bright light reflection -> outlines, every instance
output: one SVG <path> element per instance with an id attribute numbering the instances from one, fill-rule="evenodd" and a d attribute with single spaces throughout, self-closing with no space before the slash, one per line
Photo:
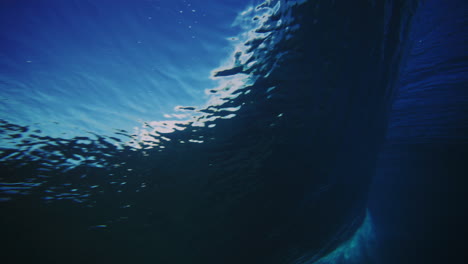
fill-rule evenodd
<path id="1" fill-rule="evenodd" d="M 273 7 L 268 7 L 264 5 L 258 7 L 250 6 L 244 11 L 240 13 L 233 23 L 233 26 L 239 26 L 245 31 L 236 37 L 230 38 L 233 42 L 234 50 L 232 54 L 222 66 L 216 69 L 211 72 L 211 79 L 217 81 L 218 85 L 214 88 L 205 90 L 205 94 L 209 96 L 206 104 L 198 107 L 188 107 L 178 106 L 174 108 L 175 113 L 165 114 L 164 118 L 174 118 L 176 119 L 161 121 L 144 121 L 142 127 L 134 127 L 134 134 L 138 137 L 128 145 L 138 148 L 146 148 L 157 147 L 161 142 L 158 138 L 163 134 L 171 133 L 184 130 L 188 127 L 205 127 L 208 122 L 212 123 L 218 119 L 230 119 L 236 117 L 235 113 L 224 115 L 216 115 L 212 113 L 218 113 L 222 111 L 233 112 L 240 110 L 241 106 L 233 107 L 219 108 L 224 104 L 238 97 L 243 93 L 248 94 L 251 90 L 241 91 L 256 81 L 255 77 L 250 74 L 243 73 L 243 71 L 254 66 L 256 61 L 249 61 L 253 55 L 252 51 L 249 51 L 250 46 L 244 44 L 260 39 L 266 38 L 271 33 L 260 33 L 256 30 L 260 28 L 268 21 L 270 16 L 280 11 L 280 1 Z M 203 143 L 201 140 L 190 139 L 188 142 L 197 143 Z M 229 73 L 217 76 L 216 74 L 224 71 Z M 217 124 L 209 124 L 207 128 L 213 128 Z"/>

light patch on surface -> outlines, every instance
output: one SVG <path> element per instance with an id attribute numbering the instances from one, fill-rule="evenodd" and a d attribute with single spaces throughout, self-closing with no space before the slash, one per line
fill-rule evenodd
<path id="1" fill-rule="evenodd" d="M 224 104 L 231 102 L 242 94 L 247 94 L 251 91 L 246 88 L 255 83 L 258 76 L 248 71 L 255 66 L 256 60 L 249 61 L 254 53 L 250 46 L 245 43 L 251 43 L 268 38 L 271 33 L 267 30 L 270 26 L 268 22 L 273 15 L 277 15 L 281 10 L 281 5 L 280 1 L 273 2 L 267 1 L 258 6 L 249 6 L 237 16 L 232 25 L 234 27 L 238 27 L 242 28 L 243 32 L 237 36 L 229 38 L 233 46 L 231 55 L 217 68 L 212 70 L 210 79 L 217 82 L 217 87 L 205 90 L 205 94 L 208 98 L 205 104 L 194 107 L 190 106 L 177 106 L 174 113 L 168 113 L 164 114 L 165 118 L 177 120 L 157 121 L 147 121 L 143 123 L 148 125 L 141 128 L 134 128 L 134 134 L 138 136 L 128 145 L 137 148 L 150 148 L 155 147 L 164 148 L 158 139 L 161 135 L 183 130 L 188 127 L 207 127 L 212 128 L 217 125 L 212 123 L 220 119 L 230 119 L 236 117 L 235 112 L 241 108 L 241 105 L 221 108 Z M 217 114 L 224 111 L 231 112 L 227 114 Z M 202 143 L 194 139 L 187 142 L 191 142 Z M 267 93 L 273 92 L 274 87 L 271 87 Z"/>

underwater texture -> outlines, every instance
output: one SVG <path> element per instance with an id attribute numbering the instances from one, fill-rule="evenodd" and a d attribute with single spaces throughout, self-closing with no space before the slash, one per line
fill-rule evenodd
<path id="1" fill-rule="evenodd" d="M 458 235 L 464 232 L 465 191 L 468 159 L 467 4 L 462 0 L 353 0 L 191 1 L 125 0 L 57 0 L 19 1 L 5 0 L 0 3 L 0 219 L 2 263 L 110 263 L 339 264 L 454 263 L 465 256 Z"/>

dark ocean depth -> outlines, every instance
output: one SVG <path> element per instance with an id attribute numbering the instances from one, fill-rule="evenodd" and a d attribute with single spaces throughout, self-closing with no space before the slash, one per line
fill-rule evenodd
<path id="1" fill-rule="evenodd" d="M 468 158 L 468 32 L 468 6 L 465 0 L 275 0 L 269 1 L 199 0 L 128 0 L 4 0 L 0 2 L 0 214 L 0 262 L 7 264 L 39 263 L 234 264 L 382 264 L 457 263 L 466 256 L 460 235 L 465 231 L 465 192 Z"/>

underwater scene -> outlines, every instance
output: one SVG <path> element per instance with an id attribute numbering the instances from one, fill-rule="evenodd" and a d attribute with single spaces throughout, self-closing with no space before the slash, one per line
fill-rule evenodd
<path id="1" fill-rule="evenodd" d="M 468 2 L 464 0 L 33 0 L 0 0 L 0 262 L 5 264 L 42 263 L 183 264 L 383 264 L 464 263 L 468 258 L 463 234 L 466 230 L 468 154 Z"/>

